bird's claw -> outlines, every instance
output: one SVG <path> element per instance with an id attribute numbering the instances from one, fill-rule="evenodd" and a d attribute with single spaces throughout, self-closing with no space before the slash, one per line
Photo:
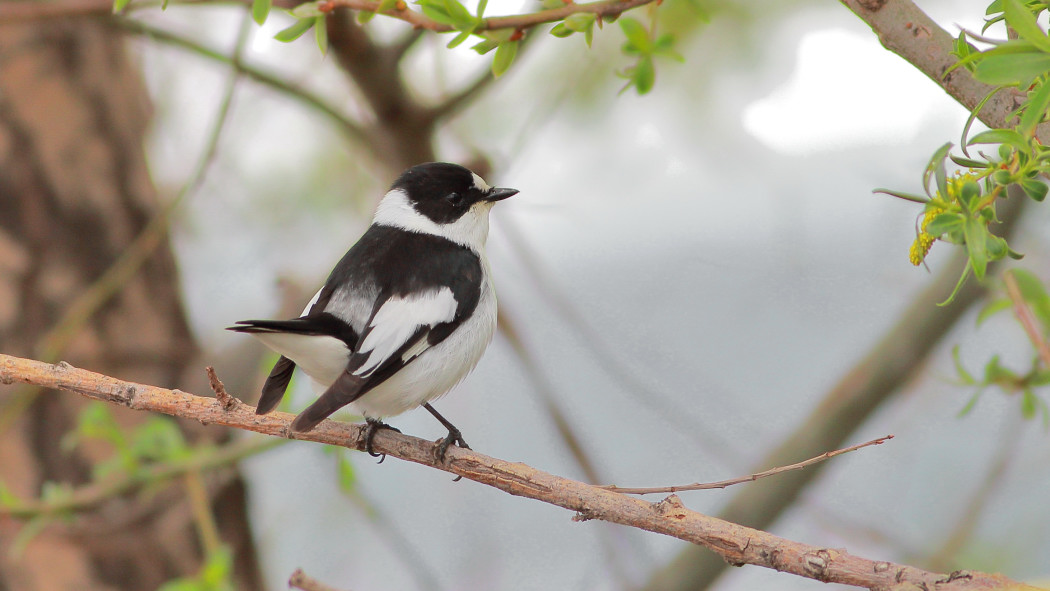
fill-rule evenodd
<path id="1" fill-rule="evenodd" d="M 376 432 L 381 429 L 388 429 L 400 433 L 400 430 L 375 419 L 366 419 L 367 425 L 365 439 L 365 451 L 371 456 L 380 458 L 377 463 L 382 463 L 386 457 L 386 453 L 376 453 L 373 448 L 373 443 Z"/>
<path id="2" fill-rule="evenodd" d="M 465 449 L 471 449 L 462 437 L 462 433 L 457 429 L 450 429 L 449 434 L 438 443 L 436 450 L 436 458 L 439 463 L 444 463 L 446 454 L 449 447 L 454 443 L 458 447 Z"/>

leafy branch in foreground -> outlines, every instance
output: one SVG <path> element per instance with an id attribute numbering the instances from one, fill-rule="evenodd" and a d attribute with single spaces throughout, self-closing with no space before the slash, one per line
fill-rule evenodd
<path id="1" fill-rule="evenodd" d="M 450 448 L 443 463 L 436 460 L 435 443 L 383 429 L 374 436 L 374 450 L 405 460 L 446 471 L 517 496 L 527 497 L 575 511 L 574 521 L 603 520 L 674 537 L 711 549 L 733 565 L 752 564 L 816 580 L 879 589 L 914 587 L 947 591 L 998 588 L 1034 591 L 1037 589 L 997 575 L 963 571 L 946 574 L 933 573 L 913 567 L 857 557 L 842 550 L 804 544 L 688 510 L 675 494 L 655 503 L 542 472 L 524 464 L 508 462 L 456 447 Z M 0 383 L 11 384 L 17 382 L 68 390 L 85 396 L 137 410 L 146 410 L 288 438 L 301 439 L 362 450 L 367 430 L 362 426 L 326 421 L 308 433 L 292 433 L 289 428 L 293 415 L 281 412 L 258 416 L 253 408 L 232 398 L 223 399 L 197 396 L 185 392 L 127 382 L 60 363 L 55 365 L 0 354 Z"/>
<path id="2" fill-rule="evenodd" d="M 1025 420 L 1041 416 L 1044 428 L 1050 429 L 1050 407 L 1040 392 L 1050 386 L 1050 347 L 1047 342 L 1047 336 L 1050 332 L 1050 294 L 1036 275 L 1022 269 L 1013 269 L 1003 274 L 1002 280 L 1004 296 L 989 301 L 979 313 L 977 319 L 978 326 L 988 318 L 1004 310 L 1013 309 L 1019 322 L 1029 337 L 1036 351 L 1026 372 L 1020 373 L 1004 366 L 999 355 L 993 356 L 985 365 L 980 378 L 975 377 L 963 365 L 960 359 L 958 345 L 953 350 L 953 358 L 958 381 L 961 385 L 976 388 L 959 415 L 965 415 L 974 407 L 983 393 L 989 388 L 996 388 L 1006 395 L 1020 395 L 1020 411 Z"/>
<path id="3" fill-rule="evenodd" d="M 974 109 L 962 132 L 961 155 L 950 154 L 952 144 L 945 144 L 933 154 L 923 176 L 923 186 L 928 198 L 884 189 L 878 191 L 924 204 L 924 215 L 909 257 L 914 265 L 922 264 L 934 241 L 941 240 L 965 246 L 970 261 L 955 290 L 945 303 L 950 302 L 970 271 L 979 280 L 983 280 L 989 263 L 1006 257 L 1021 258 L 1020 254 L 1010 249 L 1005 240 L 989 231 L 989 223 L 997 221 L 995 206 L 998 199 L 1007 197 L 1009 186 L 1016 185 L 1032 200 L 1042 203 L 1048 192 L 1046 180 L 1050 170 L 1050 149 L 1042 144 L 1036 136 L 1038 126 L 1045 121 L 1050 110 L 1050 39 L 1037 23 L 1036 16 L 1047 7 L 1046 2 L 1023 3 L 1019 0 L 995 0 L 988 9 L 989 18 L 984 28 L 1001 21 L 1018 34 L 1016 39 L 997 41 L 979 38 L 993 46 L 985 51 L 978 51 L 967 39 L 976 35 L 962 31 L 954 42 L 952 54 L 959 60 L 941 75 L 945 78 L 958 68 L 965 68 L 977 81 L 996 86 Z M 1023 93 L 1024 101 L 1006 118 L 1013 126 L 989 130 L 968 138 L 969 129 L 989 99 L 1003 90 L 1013 88 Z M 998 148 L 992 156 L 981 151 L 971 154 L 972 146 L 997 144 Z M 964 170 L 950 179 L 945 169 L 948 158 Z"/>
<path id="4" fill-rule="evenodd" d="M 556 37 L 567 37 L 575 33 L 583 33 L 589 47 L 593 38 L 594 28 L 618 19 L 625 12 L 660 0 L 603 0 L 585 3 L 565 2 L 561 0 L 544 0 L 542 10 L 511 16 L 485 17 L 488 0 L 479 0 L 476 12 L 472 12 L 459 0 L 415 0 L 418 10 L 412 10 L 404 0 L 318 0 L 301 4 L 288 12 L 297 21 L 276 34 L 275 39 L 285 42 L 293 41 L 313 29 L 322 53 L 328 48 L 324 21 L 327 14 L 340 7 L 356 10 L 359 22 L 366 23 L 376 15 L 402 20 L 417 28 L 439 33 L 456 33 L 446 47 L 455 48 L 474 36 L 475 42 L 470 48 L 482 56 L 495 50 L 491 71 L 498 78 L 511 66 L 527 30 L 546 24 L 555 24 L 550 33 Z M 674 38 L 667 34 L 654 38 L 646 27 L 634 19 L 621 19 L 621 27 L 627 39 L 622 49 L 625 55 L 636 59 L 636 63 L 621 74 L 641 95 L 651 90 L 655 77 L 653 57 L 662 56 L 682 61 L 682 57 L 673 49 Z M 270 11 L 271 0 L 253 0 L 253 17 L 261 26 Z"/>

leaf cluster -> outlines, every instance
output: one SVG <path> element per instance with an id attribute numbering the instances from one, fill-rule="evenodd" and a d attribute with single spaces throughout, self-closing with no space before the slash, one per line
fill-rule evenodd
<path id="1" fill-rule="evenodd" d="M 635 59 L 635 63 L 617 75 L 628 80 L 621 92 L 633 86 L 639 94 L 644 95 L 651 90 L 655 82 L 655 69 L 653 61 L 656 57 L 669 58 L 683 63 L 684 58 L 674 50 L 674 37 L 669 34 L 655 35 L 651 29 L 644 26 L 637 20 L 629 17 L 623 17 L 619 21 L 621 28 L 626 38 L 622 48 L 624 54 Z"/>
<path id="2" fill-rule="evenodd" d="M 172 580 L 159 587 L 158 591 L 233 591 L 236 587 L 233 582 L 233 554 L 228 546 L 224 545 L 208 553 L 200 570 L 196 575 Z"/>
<path id="3" fill-rule="evenodd" d="M 959 358 L 959 349 L 957 345 L 953 350 L 953 359 L 958 380 L 961 385 L 976 388 L 965 407 L 960 411 L 960 416 L 964 416 L 972 410 L 983 393 L 990 387 L 994 387 L 1008 395 L 1020 394 L 1020 410 L 1024 419 L 1034 419 L 1037 414 L 1041 416 L 1044 428 L 1050 428 L 1050 407 L 1038 391 L 1050 385 L 1050 368 L 1043 367 L 1042 360 L 1038 354 L 1034 354 L 1028 371 L 1022 374 L 1003 366 L 998 355 L 993 356 L 985 365 L 980 379 L 975 378 L 962 364 Z M 1035 275 L 1023 269 L 1013 269 L 1008 272 L 1016 284 L 1022 303 L 1028 308 L 1039 323 L 1039 329 L 1043 338 L 1050 333 L 1050 293 L 1042 281 Z M 978 327 L 990 317 L 1018 305 L 1011 297 L 1004 295 L 988 302 L 979 313 L 977 319 Z"/>

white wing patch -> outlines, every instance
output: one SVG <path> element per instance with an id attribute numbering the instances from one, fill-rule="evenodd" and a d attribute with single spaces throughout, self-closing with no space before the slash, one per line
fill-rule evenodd
<path id="1" fill-rule="evenodd" d="M 433 327 L 438 324 L 451 321 L 454 317 L 458 304 L 450 288 L 444 287 L 403 298 L 395 297 L 389 298 L 376 313 L 370 325 L 370 329 L 358 349 L 359 354 L 368 354 L 368 359 L 353 373 L 362 377 L 367 377 L 393 355 L 406 343 L 421 326 Z M 422 344 L 418 343 L 405 353 L 402 359 L 409 359 L 423 352 L 428 347 L 424 338 Z"/>
<path id="2" fill-rule="evenodd" d="M 306 316 L 315 303 L 316 304 L 324 288 L 323 285 L 315 294 L 306 306 L 303 311 L 299 316 L 302 317 Z"/>

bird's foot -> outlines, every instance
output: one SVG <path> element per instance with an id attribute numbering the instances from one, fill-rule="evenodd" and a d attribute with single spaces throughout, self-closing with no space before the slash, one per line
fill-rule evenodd
<path id="1" fill-rule="evenodd" d="M 373 448 L 373 442 L 376 432 L 381 429 L 388 429 L 400 433 L 401 431 L 376 419 L 366 418 L 367 425 L 365 439 L 365 451 L 371 456 L 380 458 L 378 463 L 381 463 L 385 460 L 386 454 L 380 453 L 376 453 Z"/>
<path id="2" fill-rule="evenodd" d="M 465 449 L 471 449 L 469 445 L 465 442 L 459 429 L 454 427 L 450 427 L 448 435 L 439 442 L 436 451 L 436 457 L 439 463 L 444 463 L 447 450 L 453 443 L 459 447 Z"/>

